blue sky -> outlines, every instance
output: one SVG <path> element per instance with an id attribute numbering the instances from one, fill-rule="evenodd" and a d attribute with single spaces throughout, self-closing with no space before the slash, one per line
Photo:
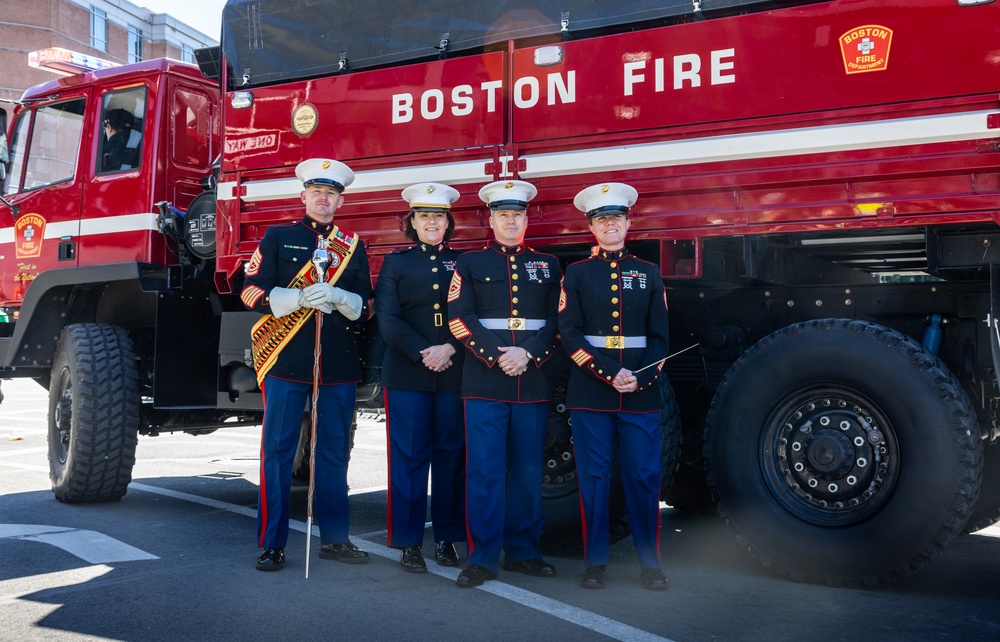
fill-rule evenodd
<path id="1" fill-rule="evenodd" d="M 217 40 L 219 39 L 221 27 L 221 14 L 226 0 L 131 0 L 137 5 L 142 6 L 157 13 L 167 13 L 176 19 Z"/>

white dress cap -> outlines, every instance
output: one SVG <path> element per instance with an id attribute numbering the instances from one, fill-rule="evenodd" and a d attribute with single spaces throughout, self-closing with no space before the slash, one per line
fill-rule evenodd
<path id="1" fill-rule="evenodd" d="M 507 180 L 489 183 L 480 189 L 479 196 L 492 210 L 502 209 L 526 210 L 528 202 L 537 195 L 537 188 L 529 182 L 518 180 Z"/>
<path id="2" fill-rule="evenodd" d="M 332 187 L 341 192 L 354 181 L 355 174 L 348 166 L 341 162 L 335 160 L 318 158 L 304 161 L 298 164 L 295 171 L 297 177 L 302 183 L 304 188 L 317 184 Z"/>
<path id="3" fill-rule="evenodd" d="M 588 218 L 597 216 L 615 214 L 628 214 L 629 208 L 637 202 L 638 194 L 636 189 L 624 183 L 603 183 L 588 187 L 578 193 L 574 199 L 574 206 L 579 210 L 587 214 Z"/>
<path id="4" fill-rule="evenodd" d="M 411 209 L 450 209 L 451 205 L 459 198 L 460 194 L 455 188 L 439 183 L 428 182 L 415 184 L 404 189 L 401 194 L 402 198 L 409 204 Z"/>

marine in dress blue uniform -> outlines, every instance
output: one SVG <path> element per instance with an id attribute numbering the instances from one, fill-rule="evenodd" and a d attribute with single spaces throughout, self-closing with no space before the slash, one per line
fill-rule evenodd
<path id="1" fill-rule="evenodd" d="M 465 538 L 465 437 L 460 388 L 464 348 L 449 332 L 447 321 L 447 292 L 459 253 L 446 245 L 455 228 L 450 208 L 460 195 L 453 187 L 436 183 L 419 183 L 402 190 L 402 197 L 411 207 L 406 219 L 406 237 L 416 244 L 385 256 L 376 287 L 376 311 L 381 333 L 387 345 L 380 374 L 385 393 L 389 469 L 388 520 L 388 546 L 402 549 L 400 562 L 405 571 L 427 572 L 421 549 L 427 509 L 428 469 L 432 477 L 431 517 L 436 559 L 443 566 L 455 566 L 460 562 L 454 543 Z"/>
<path id="2" fill-rule="evenodd" d="M 658 266 L 630 255 L 624 242 L 630 224 L 629 209 L 637 201 L 636 189 L 622 183 L 593 185 L 577 194 L 573 204 L 587 214 L 590 228 L 599 244 L 591 257 L 567 267 L 559 307 L 559 328 L 562 346 L 575 364 L 568 383 L 567 405 L 570 409 L 582 507 L 586 567 L 581 585 L 587 588 L 603 588 L 609 556 L 609 526 L 608 507 L 614 445 L 617 441 L 631 528 L 642 571 L 639 579 L 647 589 L 667 588 L 659 552 L 660 435 L 659 412 L 664 404 L 658 378 L 662 376 L 662 364 L 636 372 L 668 355 L 668 313 L 664 287 Z"/>
<path id="3" fill-rule="evenodd" d="M 324 312 L 315 454 L 315 517 L 321 533 L 320 557 L 353 563 L 368 561 L 368 554 L 356 548 L 348 539 L 347 465 L 350 448 L 350 431 L 356 399 L 356 383 L 361 377 L 359 351 L 355 332 L 357 325 L 372 316 L 373 298 L 368 261 L 363 242 L 333 224 L 333 215 L 343 202 L 342 192 L 353 180 L 354 174 L 346 165 L 330 159 L 312 159 L 298 164 L 295 175 L 304 183 L 301 197 L 307 211 L 300 221 L 269 227 L 246 268 L 246 280 L 241 296 L 246 307 L 265 314 L 254 333 L 255 362 L 265 403 L 262 438 L 258 517 L 258 545 L 265 549 L 256 563 L 259 570 L 278 570 L 284 565 L 284 549 L 288 535 L 289 503 L 293 461 L 299 439 L 304 411 L 312 391 L 317 310 Z M 332 260 L 326 274 L 328 283 L 316 283 L 315 272 L 309 267 L 320 238 L 330 247 Z"/>
<path id="4" fill-rule="evenodd" d="M 497 575 L 502 547 L 505 570 L 540 576 L 555 575 L 555 568 L 541 559 L 540 538 L 542 523 L 541 489 L 545 429 L 554 387 L 552 358 L 556 349 L 557 308 L 561 270 L 557 259 L 524 246 L 527 203 L 537 194 L 534 186 L 524 181 L 498 181 L 482 187 L 479 196 L 491 209 L 490 224 L 496 239 L 484 249 L 460 255 L 448 294 L 451 332 L 467 349 L 462 378 L 462 397 L 465 401 L 467 456 L 467 526 L 469 543 L 468 566 L 456 580 L 459 587 L 477 586 Z"/>

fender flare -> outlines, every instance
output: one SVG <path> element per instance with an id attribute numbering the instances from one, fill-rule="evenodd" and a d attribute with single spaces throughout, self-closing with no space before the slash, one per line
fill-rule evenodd
<path id="1" fill-rule="evenodd" d="M 62 328 L 73 322 L 95 321 L 94 312 L 86 299 L 74 295 L 102 289 L 111 283 L 134 282 L 143 290 L 156 290 L 151 278 L 143 287 L 143 265 L 134 262 L 108 265 L 47 270 L 32 281 L 24 299 L 11 338 L 0 339 L 0 368 L 47 369 L 51 367 L 55 346 Z"/>

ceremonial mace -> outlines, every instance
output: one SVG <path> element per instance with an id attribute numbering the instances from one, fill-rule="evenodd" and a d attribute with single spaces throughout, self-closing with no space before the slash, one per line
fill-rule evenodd
<path id="1" fill-rule="evenodd" d="M 323 313 L 318 307 L 315 311 L 315 324 L 316 328 L 315 339 L 312 396 L 310 445 L 309 452 L 309 481 L 307 497 L 307 513 L 305 579 L 309 578 L 309 569 L 312 533 L 314 485 L 315 473 L 315 453 L 317 434 L 318 400 L 320 378 L 321 340 Z M 321 236 L 317 238 L 317 247 L 312 256 L 311 261 L 316 271 L 316 283 L 325 283 L 325 272 L 330 263 L 330 255 L 325 238 Z"/>

